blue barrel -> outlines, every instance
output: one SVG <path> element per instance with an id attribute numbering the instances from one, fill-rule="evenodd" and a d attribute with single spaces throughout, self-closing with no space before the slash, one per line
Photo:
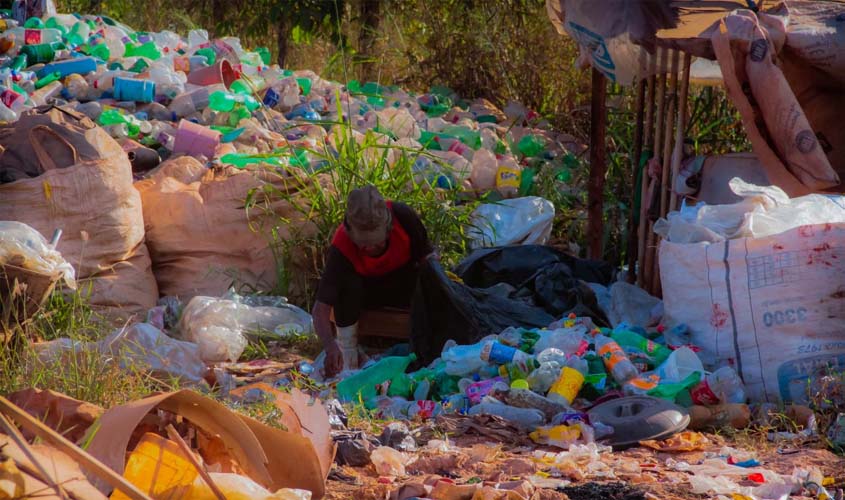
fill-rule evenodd
<path id="1" fill-rule="evenodd" d="M 97 70 L 97 61 L 92 57 L 80 57 L 51 63 L 47 64 L 37 72 L 38 77 L 40 78 L 58 71 L 62 79 L 71 74 L 79 74 L 84 75 Z"/>
<path id="2" fill-rule="evenodd" d="M 121 101 L 153 102 L 155 95 L 155 82 L 148 80 L 131 79 L 129 78 L 115 77 L 113 93 L 116 100 Z"/>

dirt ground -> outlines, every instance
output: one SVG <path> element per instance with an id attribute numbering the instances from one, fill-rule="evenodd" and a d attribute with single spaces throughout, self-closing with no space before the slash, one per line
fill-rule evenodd
<path id="1" fill-rule="evenodd" d="M 451 449 L 447 451 L 407 453 L 418 458 L 407 466 L 405 476 L 393 479 L 379 476 L 373 466 L 359 467 L 341 466 L 329 478 L 327 499 L 380 500 L 390 498 L 390 494 L 404 484 L 424 481 L 431 476 L 439 476 L 461 484 L 477 482 L 492 485 L 521 480 L 550 470 L 533 458 L 536 450 L 558 453 L 559 449 L 530 445 L 526 442 L 501 443 L 485 436 L 467 434 L 450 440 Z M 582 477 L 567 477 L 571 483 L 564 487 L 554 489 L 538 488 L 531 499 L 611 499 L 615 500 L 712 498 L 714 495 L 696 495 L 691 492 L 688 472 L 678 472 L 666 464 L 671 461 L 698 464 L 704 460 L 708 452 L 717 453 L 724 446 L 748 450 L 747 442 L 754 442 L 754 436 L 745 435 L 739 440 L 712 434 L 704 434 L 709 443 L 702 452 L 661 452 L 641 447 L 601 454 L 601 461 L 608 466 L 594 474 L 584 472 Z M 779 447 L 767 442 L 761 442 L 752 450 L 761 467 L 785 475 L 791 475 L 794 469 L 818 467 L 826 477 L 832 477 L 835 482 L 828 490 L 845 487 L 845 459 L 819 447 L 821 443 L 809 443 L 796 448 L 790 444 Z M 756 486 L 751 481 L 737 481 L 741 486 Z M 455 496 L 443 498 L 457 499 L 466 497 Z M 759 435 L 760 440 L 765 441 L 765 435 Z M 813 498 L 795 496 L 791 498 Z"/>

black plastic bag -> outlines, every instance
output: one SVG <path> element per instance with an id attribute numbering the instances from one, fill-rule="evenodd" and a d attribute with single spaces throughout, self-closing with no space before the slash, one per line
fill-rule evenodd
<path id="1" fill-rule="evenodd" d="M 503 297 L 492 292 L 473 288 L 453 281 L 447 276 L 439 262 L 430 260 L 421 266 L 418 284 L 412 303 L 411 320 L 411 347 L 418 357 L 418 365 L 426 365 L 440 356 L 444 344 L 452 338 L 459 344 L 471 344 L 490 334 L 498 334 L 509 326 L 546 327 L 556 319 L 542 308 L 524 302 Z"/>
<path id="2" fill-rule="evenodd" d="M 569 270 L 569 275 L 573 278 L 590 283 L 597 283 L 607 286 L 613 281 L 614 269 L 608 262 L 581 259 L 568 255 L 551 247 L 538 245 L 516 245 L 510 246 L 480 249 L 473 252 L 456 267 L 456 272 L 469 287 L 486 288 L 501 283 L 507 283 L 518 288 L 533 276 L 540 270 L 556 264 L 565 264 Z"/>

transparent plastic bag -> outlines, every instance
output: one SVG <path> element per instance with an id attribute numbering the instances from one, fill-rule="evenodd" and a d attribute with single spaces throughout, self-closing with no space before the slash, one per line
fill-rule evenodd
<path id="1" fill-rule="evenodd" d="M 76 289 L 75 272 L 73 268 L 48 242 L 38 231 L 26 224 L 15 221 L 0 221 L 0 265 L 12 265 L 32 271 L 49 275 L 60 274 L 68 286 L 72 289 Z"/>
<path id="2" fill-rule="evenodd" d="M 524 197 L 505 200 L 497 203 L 480 205 L 473 214 L 473 226 L 469 232 L 471 239 L 471 247 L 476 248 L 490 246 L 501 246 L 515 244 L 545 244 L 550 236 L 555 212 L 554 204 L 540 197 Z"/>

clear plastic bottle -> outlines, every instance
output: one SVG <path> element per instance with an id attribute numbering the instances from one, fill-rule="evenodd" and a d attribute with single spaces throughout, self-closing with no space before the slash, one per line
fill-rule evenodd
<path id="1" fill-rule="evenodd" d="M 694 403 L 701 405 L 710 406 L 722 403 L 729 403 L 738 404 L 745 403 L 746 397 L 744 385 L 740 377 L 733 368 L 726 366 L 720 368 L 714 372 L 707 375 L 701 383 L 690 391 Z"/>
<path id="2" fill-rule="evenodd" d="M 82 76 L 78 74 L 71 74 L 66 77 L 65 82 L 65 86 L 71 98 L 78 100 L 87 100 L 89 95 L 89 89 L 90 87 L 87 80 Z"/>
<path id="3" fill-rule="evenodd" d="M 504 402 L 509 405 L 520 408 L 529 408 L 538 410 L 542 412 L 546 420 L 550 420 L 557 414 L 571 410 L 570 406 L 566 403 L 549 397 L 545 397 L 530 390 L 522 389 L 511 389 L 504 395 Z"/>
<path id="4" fill-rule="evenodd" d="M 37 90 L 30 95 L 30 98 L 35 106 L 41 106 L 47 104 L 48 101 L 58 96 L 62 89 L 62 83 L 55 81 Z"/>
<path id="5" fill-rule="evenodd" d="M 615 380 L 621 385 L 638 375 L 637 369 L 628 358 L 623 350 L 615 341 L 604 335 L 599 334 L 595 336 L 595 342 L 597 354 L 601 357 L 608 371 Z"/>
<path id="6" fill-rule="evenodd" d="M 485 342 L 482 341 L 471 345 L 455 345 L 443 351 L 441 358 L 446 362 L 445 370 L 447 374 L 459 376 L 467 375 L 477 371 L 483 366 L 487 364 L 481 357 L 481 351 Z"/>
<path id="7" fill-rule="evenodd" d="M 468 410 L 469 415 L 495 415 L 522 426 L 531 429 L 541 425 L 545 422 L 545 416 L 540 410 L 514 407 L 499 402 L 491 401 L 484 401 Z"/>
<path id="8" fill-rule="evenodd" d="M 544 394 L 548 392 L 559 376 L 563 365 L 553 361 L 548 361 L 540 364 L 540 366 L 529 375 L 527 379 L 530 389 L 536 392 Z"/>
<path id="9" fill-rule="evenodd" d="M 209 35 L 207 31 L 203 29 L 193 29 L 188 34 L 188 44 L 191 49 L 197 48 L 201 45 L 208 43 L 209 39 Z"/>
<path id="10" fill-rule="evenodd" d="M 561 328 L 550 330 L 540 332 L 540 338 L 534 346 L 534 352 L 542 352 L 550 348 L 555 348 L 563 352 L 568 355 L 574 354 L 586 348 L 588 344 L 585 338 L 587 331 L 585 327 L 581 325 L 577 325 L 569 328 Z"/>
<path id="11" fill-rule="evenodd" d="M 0 101 L 10 109 L 16 113 L 21 113 L 26 107 L 26 101 L 27 97 L 11 88 L 0 85 Z"/>
<path id="12" fill-rule="evenodd" d="M 204 109 L 209 105 L 209 97 L 211 93 L 220 90 L 209 87 L 201 87 L 189 92 L 179 95 L 170 103 L 169 108 L 177 117 L 184 118 Z"/>
<path id="13" fill-rule="evenodd" d="M 98 120 L 103 111 L 102 106 L 98 101 L 90 101 L 92 102 L 80 103 L 75 107 L 76 111 L 84 114 L 94 121 Z"/>

